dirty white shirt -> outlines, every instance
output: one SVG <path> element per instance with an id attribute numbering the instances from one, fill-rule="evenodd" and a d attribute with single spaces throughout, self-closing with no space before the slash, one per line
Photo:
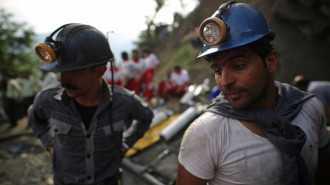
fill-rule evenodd
<path id="1" fill-rule="evenodd" d="M 268 184 L 276 185 L 285 184 L 284 179 L 282 162 L 280 153 L 268 139 L 255 134 L 243 125 L 237 120 L 225 117 L 215 113 L 206 112 L 192 123 L 186 131 L 182 141 L 178 160 L 191 174 L 202 179 L 211 179 L 207 184 L 212 185 L 253 184 L 261 185 Z M 322 105 L 316 98 L 312 98 L 305 103 L 301 111 L 292 123 L 298 126 L 306 133 L 307 139 L 302 151 L 302 156 L 305 160 L 307 166 L 312 180 L 316 171 L 318 156 L 318 149 L 325 146 L 329 140 L 329 136 L 326 129 L 326 119 L 324 109 Z"/>

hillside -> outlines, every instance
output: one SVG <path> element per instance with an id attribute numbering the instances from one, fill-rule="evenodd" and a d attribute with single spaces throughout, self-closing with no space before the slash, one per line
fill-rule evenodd
<path id="1" fill-rule="evenodd" d="M 237 2 L 245 2 L 256 6 L 265 16 L 271 28 L 277 34 L 273 44 L 279 52 L 279 66 L 275 75 L 276 80 L 289 83 L 298 74 L 303 74 L 313 80 L 330 80 L 330 52 L 330 1 L 326 0 L 249 0 Z M 200 4 L 187 18 L 183 20 L 179 27 L 173 31 L 171 35 L 167 38 L 162 43 L 158 48 L 154 48 L 155 53 L 158 55 L 162 63 L 155 79 L 155 83 L 164 76 L 167 70 L 178 64 L 182 66 L 188 70 L 190 74 L 192 83 L 201 83 L 204 78 L 210 78 L 212 83 L 214 83 L 213 75 L 207 63 L 202 60 L 196 61 L 196 57 L 203 48 L 193 48 L 189 42 L 181 44 L 179 41 L 189 30 L 191 24 L 199 25 L 204 19 L 212 15 L 222 3 L 227 2 L 223 0 L 203 0 Z"/>

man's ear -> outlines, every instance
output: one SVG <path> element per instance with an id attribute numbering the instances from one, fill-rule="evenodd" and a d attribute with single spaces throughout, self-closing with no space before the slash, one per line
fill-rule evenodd
<path id="1" fill-rule="evenodd" d="M 270 72 L 275 72 L 277 67 L 278 61 L 278 55 L 277 51 L 273 50 L 271 53 L 266 56 L 265 61 L 267 66 L 267 70 Z"/>
<path id="2" fill-rule="evenodd" d="M 97 67 L 97 76 L 101 78 L 102 78 L 104 74 L 107 69 L 106 65 L 101 65 Z"/>

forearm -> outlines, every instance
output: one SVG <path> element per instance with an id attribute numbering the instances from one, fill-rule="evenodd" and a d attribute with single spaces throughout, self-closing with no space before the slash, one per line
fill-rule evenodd
<path id="1" fill-rule="evenodd" d="M 144 133 L 149 129 L 149 126 L 151 122 L 151 120 L 139 120 L 141 121 L 134 120 L 130 127 L 125 131 L 125 136 L 123 140 L 129 147 L 133 146 L 136 141 L 142 137 L 143 137 Z"/>
<path id="2" fill-rule="evenodd" d="M 330 178 L 329 179 L 328 168 L 330 164 L 330 157 L 328 153 L 327 154 L 328 146 L 329 144 L 324 147 L 319 149 L 318 162 L 317 168 L 315 176 L 315 179 L 314 179 L 316 183 L 314 184 L 322 184 L 325 182 L 329 182 Z"/>
<path id="3" fill-rule="evenodd" d="M 46 149 L 47 149 L 51 146 L 53 146 L 53 141 L 50 135 L 49 136 L 49 131 L 50 127 L 47 118 L 41 118 L 43 117 L 42 114 L 38 113 L 37 110 L 34 109 L 31 105 L 28 111 L 28 121 L 29 121 L 36 136 L 37 137 L 39 138 Z"/>

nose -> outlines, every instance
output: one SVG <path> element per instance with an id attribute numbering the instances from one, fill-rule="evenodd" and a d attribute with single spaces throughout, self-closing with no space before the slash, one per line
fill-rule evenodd
<path id="1" fill-rule="evenodd" d="M 234 84 L 235 82 L 235 78 L 233 72 L 228 69 L 224 68 L 222 70 L 220 81 L 221 85 L 225 87 L 228 87 Z"/>

